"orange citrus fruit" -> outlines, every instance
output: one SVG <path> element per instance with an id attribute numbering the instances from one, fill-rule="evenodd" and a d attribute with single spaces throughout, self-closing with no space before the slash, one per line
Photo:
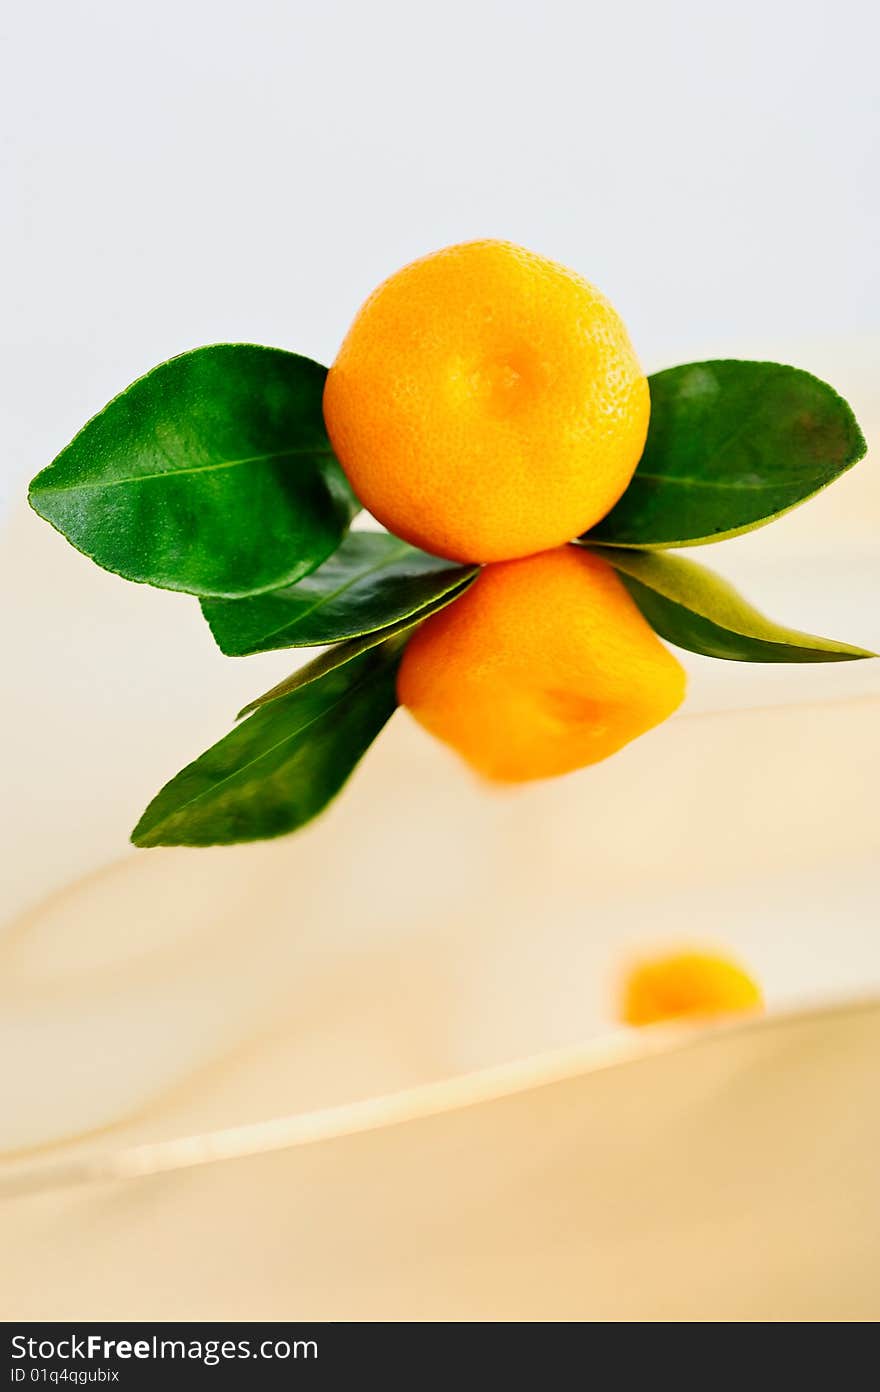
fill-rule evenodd
<path id="1" fill-rule="evenodd" d="M 490 562 L 532 554 L 567 542 L 590 528 L 610 510 L 630 481 L 645 443 L 650 406 L 648 386 L 621 320 L 609 302 L 583 278 L 560 265 L 507 242 L 487 240 L 450 247 L 408 265 L 380 285 L 359 312 L 327 377 L 323 411 L 332 445 L 359 499 L 387 529 L 430 552 L 461 561 Z"/>
<path id="2" fill-rule="evenodd" d="M 683 699 L 686 678 L 682 667 L 655 636 L 611 566 L 599 556 L 572 545 L 484 568 L 465 594 L 421 624 L 405 647 L 398 677 L 398 698 L 426 729 L 455 749 L 472 767 L 492 779 L 513 782 L 552 777 L 604 759 L 669 716 Z"/>
<path id="3" fill-rule="evenodd" d="M 760 987 L 742 967 L 726 957 L 710 952 L 689 949 L 658 956 L 636 963 L 630 970 L 624 983 L 621 1016 L 625 1023 L 638 1026 L 687 1017 L 705 1018 L 760 1010 L 763 1003 Z"/>

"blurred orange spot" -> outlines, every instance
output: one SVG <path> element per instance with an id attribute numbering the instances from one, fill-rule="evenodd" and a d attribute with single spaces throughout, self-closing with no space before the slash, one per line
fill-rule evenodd
<path id="1" fill-rule="evenodd" d="M 647 958 L 634 964 L 625 976 L 620 1007 L 620 1017 L 625 1024 L 639 1026 L 686 1017 L 703 1018 L 757 1011 L 763 1007 L 763 997 L 759 986 L 740 965 L 718 954 L 688 949 Z"/>

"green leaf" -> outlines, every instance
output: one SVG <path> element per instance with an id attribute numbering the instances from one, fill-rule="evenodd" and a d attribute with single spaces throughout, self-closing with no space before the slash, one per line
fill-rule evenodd
<path id="1" fill-rule="evenodd" d="M 250 703 L 238 713 L 238 720 L 255 710 L 323 676 L 328 672 L 348 662 L 373 646 L 409 632 L 416 626 L 460 596 L 473 581 L 471 576 L 454 591 L 447 592 L 415 614 L 409 616 L 386 628 L 369 632 L 328 647 L 313 660 L 298 669 L 280 683 Z"/>
<path id="2" fill-rule="evenodd" d="M 391 640 L 259 710 L 170 781 L 150 803 L 131 836 L 137 846 L 178 845 L 203 846 L 234 843 L 278 836 L 298 829 L 322 811 L 339 790 L 396 708 L 396 674 L 402 643 Z"/>
<path id="3" fill-rule="evenodd" d="M 338 549 L 313 574 L 295 584 L 258 597 L 236 600 L 204 600 L 201 607 L 217 644 L 225 655 L 238 656 L 288 647 L 324 645 L 382 629 L 425 608 L 431 601 L 456 588 L 477 571 L 427 554 L 388 534 L 363 532 L 350 534 Z"/>
<path id="4" fill-rule="evenodd" d="M 591 548 L 614 566 L 643 615 L 661 637 L 682 648 L 711 657 L 743 662 L 794 663 L 839 662 L 876 656 L 867 650 L 828 640 L 777 625 L 753 608 L 732 586 L 706 568 L 690 560 L 660 552 L 644 552 L 606 547 Z"/>
<path id="5" fill-rule="evenodd" d="M 590 540 L 618 545 L 649 547 L 691 546 L 721 540 L 767 523 L 819 492 L 864 456 L 866 444 L 850 407 L 831 387 L 804 371 L 772 363 L 725 360 L 682 365 L 650 377 L 651 413 L 646 447 L 633 479 L 620 501 L 589 535 Z"/>
<path id="6" fill-rule="evenodd" d="M 158 366 L 109 403 L 31 483 L 30 505 L 98 565 L 134 581 L 195 594 L 233 597 L 259 593 L 299 579 L 317 567 L 336 548 L 359 506 L 330 448 L 322 418 L 322 392 L 327 370 L 313 361 L 275 348 L 223 343 L 186 353 Z"/>

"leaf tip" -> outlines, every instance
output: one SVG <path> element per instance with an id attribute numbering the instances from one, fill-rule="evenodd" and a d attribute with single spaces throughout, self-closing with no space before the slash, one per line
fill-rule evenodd
<path id="1" fill-rule="evenodd" d="M 45 517 L 40 505 L 40 497 L 41 491 L 38 485 L 43 471 L 40 472 L 31 481 L 28 487 L 27 498 L 27 502 L 30 508 L 40 517 Z"/>
<path id="2" fill-rule="evenodd" d="M 858 463 L 868 453 L 868 445 L 867 440 L 855 415 L 852 412 L 852 421 L 854 437 L 851 458 L 851 464 Z"/>
<path id="3" fill-rule="evenodd" d="M 156 801 L 154 797 L 144 810 L 130 834 L 130 843 L 140 849 L 153 847 L 162 843 L 155 820 L 150 815 Z"/>

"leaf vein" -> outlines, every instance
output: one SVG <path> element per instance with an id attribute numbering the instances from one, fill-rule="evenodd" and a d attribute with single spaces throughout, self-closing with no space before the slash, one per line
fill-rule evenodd
<path id="1" fill-rule="evenodd" d="M 39 493 L 56 492 L 76 492 L 98 490 L 129 484 L 135 484 L 162 479 L 175 478 L 228 469 L 254 463 L 262 463 L 279 459 L 306 456 L 333 457 L 333 449 L 322 447 L 309 448 L 293 448 L 180 469 L 173 468 L 152 473 L 105 480 L 57 484 L 44 486 L 35 491 Z"/>
<path id="2" fill-rule="evenodd" d="M 721 480 L 653 473 L 638 470 L 633 478 L 633 483 L 647 480 L 664 484 L 670 483 L 690 487 L 698 487 L 729 491 L 745 491 L 772 492 L 779 491 L 780 487 L 789 486 L 799 480 L 786 479 L 784 485 L 774 481 L 766 482 L 758 481 L 754 482 Z"/>
<path id="3" fill-rule="evenodd" d="M 254 757 L 233 770 L 224 777 L 180 804 L 169 814 L 155 824 L 158 828 L 174 817 L 178 816 L 206 797 L 215 794 L 227 784 L 256 766 L 286 744 L 304 734 L 313 726 L 330 715 L 345 701 L 356 694 L 370 679 L 373 673 L 367 673 L 351 687 L 347 688 L 338 698 L 305 723 Z"/>
<path id="4" fill-rule="evenodd" d="M 336 589 L 318 597 L 312 605 L 305 609 L 295 618 L 286 622 L 275 628 L 264 631 L 261 636 L 262 641 L 273 638 L 289 629 L 294 629 L 316 610 L 331 602 L 359 582 L 380 570 L 397 562 L 410 549 L 407 543 L 401 543 L 400 549 L 382 559 L 371 566 L 360 571 Z M 388 625 L 384 623 L 377 627 L 384 627 Z"/>

